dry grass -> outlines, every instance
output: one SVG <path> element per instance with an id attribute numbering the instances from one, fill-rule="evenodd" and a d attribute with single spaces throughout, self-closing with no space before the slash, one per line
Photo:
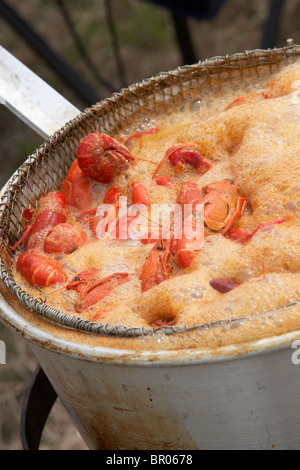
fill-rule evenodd
<path id="1" fill-rule="evenodd" d="M 173 26 L 168 13 L 163 9 L 138 0 L 113 0 L 114 18 L 121 48 L 122 61 L 125 67 L 126 84 L 134 83 L 161 71 L 173 69 L 183 64 L 173 32 Z M 251 2 L 242 2 L 238 0 L 229 0 L 215 18 L 209 22 L 200 22 L 192 19 L 188 20 L 199 59 L 249 50 L 260 46 L 263 28 L 269 5 L 269 0 L 255 0 Z M 5 341 L 7 350 L 7 365 L 0 365 L 0 449 L 22 449 L 19 433 L 19 423 L 23 396 L 37 363 L 27 343 L 0 324 L 0 339 Z M 14 7 L 33 25 L 54 50 L 62 56 L 86 82 L 104 97 L 111 94 L 95 78 L 75 48 L 65 23 L 55 1 L 29 0 L 9 0 L 8 4 Z M 75 0 L 67 3 L 72 5 L 72 16 L 78 32 L 98 70 L 118 90 L 121 86 L 121 81 L 113 54 L 110 36 L 106 25 L 104 3 L 94 0 Z M 26 158 L 41 142 L 40 138 L 2 106 L 0 110 L 0 182 L 1 186 Z M 47 65 L 27 44 L 23 42 L 15 31 L 0 16 L 0 43 L 78 107 L 84 110 L 85 104 Z M 86 447 L 60 402 L 57 401 L 46 424 L 40 449 L 85 449 Z M 286 38 L 293 37 L 296 43 L 300 43 L 300 6 L 298 0 L 287 0 L 284 7 L 277 40 L 279 46 L 284 45 Z"/>

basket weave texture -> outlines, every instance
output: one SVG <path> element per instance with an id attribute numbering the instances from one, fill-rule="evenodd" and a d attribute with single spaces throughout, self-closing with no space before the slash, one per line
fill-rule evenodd
<path id="1" fill-rule="evenodd" d="M 162 329 L 167 334 L 186 331 L 190 329 L 173 326 L 166 326 L 158 328 L 133 328 L 96 323 L 63 313 L 45 304 L 43 297 L 34 298 L 29 295 L 15 282 L 9 258 L 5 253 L 10 253 L 9 247 L 17 241 L 24 228 L 22 217 L 24 208 L 34 208 L 40 197 L 59 188 L 76 156 L 76 150 L 81 139 L 89 133 L 97 131 L 114 136 L 118 135 L 134 122 L 142 122 L 145 116 L 150 117 L 159 114 L 169 114 L 184 103 L 199 99 L 204 86 L 218 89 L 223 82 L 243 81 L 243 77 L 267 75 L 273 73 L 278 67 L 294 62 L 300 55 L 300 45 L 289 45 L 280 49 L 264 50 L 255 50 L 228 56 L 216 57 L 188 66 L 180 67 L 173 71 L 164 72 L 125 89 L 85 110 L 53 135 L 25 161 L 9 180 L 3 189 L 0 204 L 0 240 L 2 249 L 0 255 L 0 273 L 2 281 L 14 296 L 27 308 L 45 319 L 65 327 L 102 335 L 132 337 L 153 334 Z M 213 327 L 214 323 L 192 327 L 197 328 Z"/>

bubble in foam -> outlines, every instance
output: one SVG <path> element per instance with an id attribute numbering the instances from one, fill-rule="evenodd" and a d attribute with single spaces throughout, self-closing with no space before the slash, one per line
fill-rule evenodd
<path id="1" fill-rule="evenodd" d="M 273 113 L 268 117 L 267 122 L 268 126 L 273 126 L 281 122 L 281 115 L 277 113 Z"/>
<path id="2" fill-rule="evenodd" d="M 202 102 L 199 98 L 198 100 L 193 101 L 190 107 L 190 110 L 193 111 L 198 111 L 200 109 Z"/>
<path id="3" fill-rule="evenodd" d="M 185 296 L 185 294 L 183 293 L 178 293 L 174 296 L 174 300 L 179 302 L 183 300 Z"/>
<path id="4" fill-rule="evenodd" d="M 192 289 L 191 287 L 183 287 L 181 290 L 181 292 L 186 293 L 190 293 Z"/>
<path id="5" fill-rule="evenodd" d="M 292 200 L 287 202 L 283 204 L 284 208 L 284 209 L 288 211 L 293 212 L 297 211 L 297 204 L 293 201 Z"/>
<path id="6" fill-rule="evenodd" d="M 94 184 L 93 187 L 93 191 L 97 192 L 95 193 L 99 193 L 103 192 L 103 185 L 99 184 Z"/>
<path id="7" fill-rule="evenodd" d="M 59 253 L 56 257 L 55 255 L 55 259 L 59 261 L 60 260 L 64 259 L 66 256 L 66 254 L 62 253 L 60 255 Z"/>
<path id="8" fill-rule="evenodd" d="M 230 324 L 230 329 L 236 329 L 243 326 L 243 322 L 241 321 L 235 321 Z"/>
<path id="9" fill-rule="evenodd" d="M 191 297 L 195 299 L 199 299 L 203 298 L 203 293 L 199 291 L 194 291 L 191 293 Z"/>
<path id="10" fill-rule="evenodd" d="M 205 287 L 201 285 L 199 285 L 195 287 L 194 290 L 199 291 L 205 290 Z"/>
<path id="11" fill-rule="evenodd" d="M 296 183 L 292 188 L 292 190 L 296 192 L 300 192 L 300 183 Z"/>
<path id="12" fill-rule="evenodd" d="M 72 263 L 68 261 L 64 261 L 62 264 L 62 269 L 71 269 L 73 268 L 73 264 Z"/>
<path id="13" fill-rule="evenodd" d="M 253 271 L 249 268 L 245 268 L 243 269 L 242 269 L 238 272 L 236 277 L 238 282 L 241 283 L 242 283 L 254 277 L 254 275 Z"/>

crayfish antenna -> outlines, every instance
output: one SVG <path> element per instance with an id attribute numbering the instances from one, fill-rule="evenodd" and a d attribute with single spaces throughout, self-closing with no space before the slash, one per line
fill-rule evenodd
<path id="1" fill-rule="evenodd" d="M 157 163 L 149 160 L 138 157 L 135 157 L 136 160 L 138 160 L 142 161 L 156 165 L 157 165 Z"/>
<path id="2" fill-rule="evenodd" d="M 151 224 L 156 225 L 161 231 L 161 235 L 162 235 L 164 230 L 168 235 L 169 231 L 172 231 L 174 234 L 174 230 L 171 229 L 172 225 L 170 221 L 169 224 L 165 226 L 164 226 L 158 221 L 152 220 L 144 214 L 141 212 L 139 215 L 143 217 Z M 160 239 L 165 237 L 159 236 L 158 235 L 157 239 L 154 239 L 154 241 L 158 241 Z M 149 239 L 145 240 L 145 244 L 146 243 L 150 240 L 150 243 L 152 239 L 150 235 Z M 143 241 L 145 239 L 142 239 L 142 243 Z M 160 231 L 159 234 L 160 236 Z M 151 236 L 151 233 L 150 234 Z"/>
<path id="3" fill-rule="evenodd" d="M 167 153 L 157 165 L 156 169 L 153 174 L 152 177 L 152 179 L 154 179 L 161 167 L 168 157 L 168 155 Z"/>
<path id="4" fill-rule="evenodd" d="M 127 137 L 121 137 L 116 140 L 118 140 L 125 144 L 127 147 L 129 143 L 130 144 L 133 139 L 141 138 L 146 135 L 154 134 L 158 132 L 158 129 L 156 128 L 152 128 L 150 129 L 145 131 L 141 131 Z M 141 145 L 141 140 L 140 142 L 140 147 Z"/>
<path id="5" fill-rule="evenodd" d="M 49 293 L 48 292 L 48 296 L 56 293 L 67 288 L 67 285 L 64 286 L 53 291 Z"/>

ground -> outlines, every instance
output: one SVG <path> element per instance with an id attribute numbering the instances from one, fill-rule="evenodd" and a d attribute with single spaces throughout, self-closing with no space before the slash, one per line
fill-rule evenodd
<path id="1" fill-rule="evenodd" d="M 149 2 L 136 0 L 111 0 L 114 35 L 108 25 L 109 12 L 106 8 L 107 2 L 94 0 L 74 0 L 70 2 L 34 0 L 7 0 L 7 4 L 18 12 L 74 71 L 103 99 L 125 86 L 155 75 L 162 71 L 172 70 L 184 63 L 174 33 L 173 23 L 168 11 Z M 198 60 L 260 48 L 270 0 L 255 0 L 248 2 L 241 0 L 228 0 L 215 17 L 209 21 L 199 21 L 189 17 L 188 22 Z M 37 363 L 28 345 L 0 324 L 0 339 L 6 343 L 6 365 L 0 365 L 0 449 L 22 449 L 19 433 L 19 424 L 22 402 L 26 388 Z M 1 188 L 11 175 L 43 141 L 39 136 L 0 104 L 0 182 Z M 29 67 L 81 110 L 88 104 L 75 93 L 21 37 L 0 15 L 0 44 Z M 87 448 L 58 400 L 51 413 L 42 437 L 41 449 L 83 449 Z M 300 44 L 300 3 L 295 0 L 286 0 L 283 7 L 275 45 L 284 46 L 287 38 L 293 38 L 296 44 Z M 84 46 L 84 55 L 79 51 L 67 26 L 61 5 L 68 6 L 76 33 Z"/>

